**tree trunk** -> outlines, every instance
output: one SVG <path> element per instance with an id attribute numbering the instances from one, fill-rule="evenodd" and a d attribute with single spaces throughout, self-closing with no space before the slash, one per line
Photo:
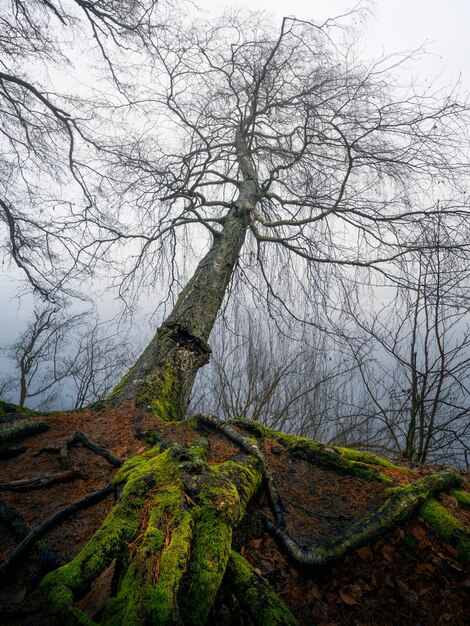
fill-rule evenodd
<path id="1" fill-rule="evenodd" d="M 136 363 L 114 390 L 111 397 L 113 403 L 119 403 L 136 398 L 138 405 L 151 409 L 156 417 L 165 420 L 180 420 L 184 417 L 195 377 L 199 368 L 208 362 L 210 353 L 208 340 L 244 243 L 251 212 L 258 200 L 258 188 L 255 171 L 243 133 L 239 130 L 236 137 L 238 163 L 243 179 L 239 186 L 238 196 L 224 219 L 222 231 L 215 235 L 211 248 L 197 267 L 194 274 L 180 294 L 172 311 Z"/>

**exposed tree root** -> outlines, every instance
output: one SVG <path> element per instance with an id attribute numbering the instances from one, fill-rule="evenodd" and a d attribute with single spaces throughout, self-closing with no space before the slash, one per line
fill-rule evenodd
<path id="1" fill-rule="evenodd" d="M 25 438 L 45 431 L 49 430 L 50 426 L 47 422 L 39 420 L 29 420 L 15 423 L 0 429 L 0 444 L 9 442 L 13 440 Z"/>
<path id="2" fill-rule="evenodd" d="M 231 588 L 241 604 L 250 614 L 256 626 L 298 626 L 298 622 L 280 598 L 263 579 L 239 553 L 232 551 L 228 562 L 226 574 Z"/>
<path id="3" fill-rule="evenodd" d="M 470 562 L 470 529 L 456 518 L 441 504 L 437 501 L 431 498 L 422 505 L 420 510 L 420 514 L 428 524 L 432 526 L 439 534 L 444 542 L 448 543 L 458 549 L 460 561 L 465 564 Z"/>
<path id="4" fill-rule="evenodd" d="M 50 528 L 52 528 L 65 519 L 73 515 L 79 511 L 87 508 L 102 500 L 112 492 L 112 485 L 108 486 L 100 490 L 94 492 L 72 504 L 62 509 L 31 530 L 0 565 L 0 576 L 4 576 L 13 566 L 17 564 L 24 555 L 29 551 L 36 541 L 42 537 Z"/>
<path id="5" fill-rule="evenodd" d="M 164 450 L 155 448 L 124 463 L 116 476 L 115 483 L 124 484 L 120 498 L 100 529 L 74 560 L 48 575 L 44 580 L 43 587 L 52 610 L 67 623 L 91 624 L 90 617 L 72 605 L 74 600 L 84 595 L 99 575 L 114 559 L 118 559 L 122 573 L 118 593 L 107 604 L 101 624 L 166 624 L 179 623 L 204 624 L 213 604 L 230 556 L 233 527 L 242 519 L 247 503 L 260 486 L 261 474 L 257 459 L 243 455 L 214 467 L 206 465 L 207 447 L 197 442 L 189 448 L 173 445 Z M 178 595 L 184 579 L 184 592 Z"/>
<path id="6" fill-rule="evenodd" d="M 67 441 L 67 447 L 80 443 L 86 448 L 91 451 L 107 460 L 112 466 L 118 468 L 123 464 L 123 461 L 114 456 L 106 446 L 92 441 L 84 432 L 75 432 Z"/>
<path id="7" fill-rule="evenodd" d="M 0 423 L 6 423 L 14 421 L 18 419 L 23 419 L 30 418 L 35 415 L 39 415 L 35 411 L 27 408 L 22 408 L 14 404 L 5 401 L 0 398 Z"/>
<path id="8" fill-rule="evenodd" d="M 453 490 L 450 495 L 457 499 L 458 504 L 459 503 L 460 507 L 466 510 L 470 510 L 470 493 L 466 491 L 457 490 Z"/>
<path id="9" fill-rule="evenodd" d="M 229 421 L 260 438 L 269 437 L 275 439 L 285 446 L 293 457 L 306 460 L 317 466 L 331 469 L 340 473 L 359 477 L 368 480 L 375 480 L 391 486 L 395 482 L 376 468 L 369 465 L 369 463 L 384 467 L 388 467 L 403 471 L 408 471 L 388 461 L 369 453 L 363 453 L 355 450 L 330 446 L 305 438 L 274 431 L 256 422 L 245 419 L 236 418 Z"/>
<path id="10" fill-rule="evenodd" d="M 300 565 L 310 567 L 323 567 L 341 559 L 353 550 L 376 539 L 379 535 L 393 528 L 396 524 L 410 516 L 418 506 L 436 493 L 456 487 L 461 484 L 461 478 L 458 473 L 451 471 L 445 471 L 427 476 L 403 488 L 391 489 L 389 498 L 378 510 L 354 525 L 343 535 L 339 537 L 328 546 L 322 546 L 315 548 L 308 548 L 301 546 L 268 519 L 264 519 L 266 527 L 271 533 L 285 552 L 292 560 Z"/>
<path id="11" fill-rule="evenodd" d="M 54 446 L 44 447 L 35 452 L 34 456 L 38 456 L 44 453 L 50 453 L 59 454 L 61 465 L 65 468 L 70 468 L 73 466 L 73 462 L 69 456 L 69 448 L 79 443 L 80 443 L 87 449 L 108 461 L 112 466 L 117 468 L 121 466 L 123 461 L 114 456 L 110 450 L 105 446 L 99 443 L 92 441 L 84 432 L 75 432 L 72 436 L 67 439 L 63 445 L 59 446 Z"/>
<path id="12" fill-rule="evenodd" d="M 9 531 L 17 542 L 24 540 L 29 535 L 29 528 L 22 516 L 16 511 L 0 501 L 0 522 L 7 527 Z M 34 589 L 44 576 L 48 572 L 58 567 L 60 561 L 56 553 L 48 549 L 42 548 L 39 549 L 40 559 L 38 566 L 29 583 L 26 593 L 30 593 Z"/>
<path id="13" fill-rule="evenodd" d="M 257 445 L 238 432 L 227 423 L 220 420 L 215 416 L 206 413 L 202 413 L 192 417 L 196 422 L 204 424 L 219 431 L 230 440 L 239 446 L 245 452 L 252 455 L 261 463 L 265 479 L 265 484 L 271 507 L 276 520 L 277 525 L 282 528 L 285 526 L 284 515 L 284 510 L 281 498 L 275 483 L 272 473 L 267 465 L 265 457 Z"/>
<path id="14" fill-rule="evenodd" d="M 65 471 L 29 479 L 23 479 L 7 483 L 0 483 L 0 490 L 17 491 L 23 491 L 47 487 L 59 483 L 67 481 L 80 476 L 81 474 L 78 469 L 71 469 Z"/>
<path id="15" fill-rule="evenodd" d="M 243 517 L 248 503 L 264 482 L 276 522 L 265 518 L 265 524 L 287 556 L 302 566 L 321 567 L 343 558 L 346 554 L 390 529 L 420 506 L 423 517 L 437 528 L 431 517 L 437 506 L 429 498 L 436 493 L 458 488 L 461 483 L 460 475 L 451 471 L 430 475 L 407 486 L 389 490 L 387 499 L 378 510 L 361 520 L 327 546 L 311 547 L 301 546 L 284 532 L 282 502 L 264 455 L 254 439 L 206 413 L 193 417 L 195 425 L 216 430 L 240 447 L 241 451 L 229 460 L 217 465 L 209 464 L 210 445 L 206 437 L 200 436 L 186 446 L 165 441 L 123 463 L 105 447 L 92 441 L 83 433 L 77 432 L 60 446 L 39 450 L 59 454 L 63 465 L 70 464 L 69 449 L 78 442 L 119 469 L 113 482 L 117 502 L 99 530 L 74 559 L 45 577 L 42 585 L 50 610 L 65 624 L 124 626 L 187 624 L 202 626 L 206 622 L 224 575 L 241 603 L 259 626 L 295 625 L 296 621 L 279 597 L 239 554 L 232 552 L 232 532 Z M 380 471 L 380 467 L 394 467 L 392 463 L 374 456 L 327 446 L 306 439 L 284 435 L 250 422 L 236 420 L 236 424 L 259 437 L 274 437 L 293 456 L 338 472 L 388 484 L 394 482 Z M 66 517 L 108 495 L 114 488 L 110 486 L 62 510 L 31 531 L 24 524 L 19 544 L 0 567 L 0 575 L 8 571 L 45 532 Z M 114 570 L 112 595 L 94 619 L 74 604 L 86 595 L 102 573 L 111 566 Z M 464 558 L 470 545 L 468 537 L 447 523 L 443 538 L 457 547 Z M 44 487 L 49 476 L 6 484 L 4 488 Z M 76 470 L 72 468 L 53 476 L 66 476 Z"/>
<path id="16" fill-rule="evenodd" d="M 24 446 L 10 446 L 7 448 L 0 449 L 0 459 L 6 459 L 13 458 L 19 456 L 25 452 L 26 452 L 27 448 Z"/>
<path id="17" fill-rule="evenodd" d="M 18 512 L 11 508 L 1 501 L 0 502 L 0 522 L 5 525 L 14 537 L 16 541 L 20 541 L 29 533 L 29 529 L 23 518 Z"/>
<path id="18" fill-rule="evenodd" d="M 470 531 L 435 500 L 430 499 L 433 494 L 460 486 L 462 479 L 456 472 L 448 471 L 430 475 L 400 489 L 391 489 L 389 497 L 379 510 L 357 523 L 342 536 L 335 539 L 329 545 L 310 548 L 300 545 L 283 530 L 283 515 L 280 506 L 281 500 L 263 455 L 257 445 L 214 416 L 200 413 L 194 419 L 219 431 L 261 462 L 266 479 L 266 484 L 276 523 L 265 517 L 263 521 L 266 528 L 275 538 L 288 557 L 298 565 L 310 567 L 323 567 L 340 560 L 351 551 L 372 541 L 410 515 L 422 503 L 422 515 L 441 535 L 443 539 L 458 549 L 462 563 L 470 561 Z M 343 473 L 357 475 L 366 478 L 374 478 L 388 484 L 391 480 L 365 463 L 373 463 L 387 467 L 394 466 L 390 462 L 375 456 L 345 449 L 334 449 L 310 440 L 271 431 L 256 423 L 245 420 L 231 420 L 257 435 L 274 437 L 286 446 L 292 454 L 314 463 L 327 466 Z M 466 492 L 456 492 L 462 501 L 467 504 Z"/>

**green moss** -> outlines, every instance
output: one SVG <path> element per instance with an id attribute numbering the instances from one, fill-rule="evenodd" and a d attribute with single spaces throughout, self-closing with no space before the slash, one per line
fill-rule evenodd
<path id="1" fill-rule="evenodd" d="M 0 430 L 0 444 L 2 444 L 17 439 L 25 438 L 49 430 L 50 426 L 47 422 L 40 420 L 30 420 L 26 421 L 22 420 L 23 421 L 16 422 L 10 425 L 2 427 Z"/>
<path id="2" fill-rule="evenodd" d="M 232 551 L 228 562 L 227 573 L 230 586 L 243 606 L 247 609 L 258 626 L 297 626 L 297 621 L 280 598 L 254 570 L 246 560 L 239 554 Z"/>
<path id="3" fill-rule="evenodd" d="M 35 415 L 37 413 L 32 410 L 25 407 L 19 407 L 19 406 L 5 401 L 0 398 L 0 418 L 6 418 L 11 419 L 22 418 Z M 8 421 L 6 419 L 1 421 Z"/>
<path id="4" fill-rule="evenodd" d="M 190 444 L 189 449 L 192 455 L 201 461 L 207 461 L 210 455 L 210 447 L 209 440 L 205 437 L 198 437 Z"/>
<path id="5" fill-rule="evenodd" d="M 462 508 L 466 510 L 470 510 L 470 493 L 466 491 L 456 490 L 452 491 L 451 490 L 451 495 L 456 498 L 461 508 Z"/>
<path id="6" fill-rule="evenodd" d="M 262 484 L 262 476 L 258 461 L 251 456 L 244 462 L 230 461 L 208 468 L 198 500 L 198 505 L 193 511 L 193 518 L 195 522 L 195 539 L 188 574 L 188 592 L 182 602 L 182 616 L 184 622 L 196 626 L 205 624 L 223 577 L 230 553 L 233 529 L 243 517 L 247 504 Z"/>
<path id="7" fill-rule="evenodd" d="M 160 575 L 156 585 L 148 589 L 146 596 L 146 612 L 150 623 L 162 625 L 176 622 L 179 611 L 177 603 L 177 597 L 183 577 L 186 571 L 190 553 L 193 524 L 193 520 L 190 512 L 185 512 L 174 531 L 167 549 L 163 551 L 160 561 Z"/>
<path id="8" fill-rule="evenodd" d="M 52 613 L 63 616 L 69 620 L 77 618 L 78 614 L 72 606 L 73 600 L 86 594 L 91 584 L 114 558 L 125 559 L 127 555 L 127 548 L 136 538 L 140 523 L 140 516 L 147 502 L 152 502 L 155 497 L 151 495 L 161 486 L 166 486 L 166 492 L 157 494 L 163 507 L 170 502 L 174 506 L 175 497 L 180 498 L 181 490 L 174 488 L 178 495 L 171 493 L 172 481 L 179 481 L 179 473 L 173 461 L 170 449 L 159 454 L 158 449 L 153 449 L 126 462 L 120 469 L 116 477 L 117 483 L 126 480 L 119 500 L 110 513 L 99 530 L 73 560 L 45 577 L 42 586 Z M 159 538 L 156 518 L 152 518 L 152 522 L 145 546 L 153 547 L 158 544 Z"/>
<path id="9" fill-rule="evenodd" d="M 183 618 L 183 622 L 196 626 L 203 626 L 206 622 L 210 610 L 214 601 L 225 571 L 231 549 L 232 535 L 232 527 L 223 514 L 206 506 L 200 506 L 192 513 L 197 529 L 188 573 L 189 579 L 189 586 L 187 595 L 182 599 L 181 613 Z"/>
<path id="10" fill-rule="evenodd" d="M 459 552 L 459 559 L 465 564 L 470 562 L 470 530 L 447 510 L 444 506 L 434 499 L 431 499 L 424 503 L 420 510 L 421 515 L 427 523 L 433 527 L 439 534 L 443 541 L 455 547 Z"/>
<path id="11" fill-rule="evenodd" d="M 170 364 L 165 367 L 161 366 L 156 374 L 146 376 L 144 385 L 137 398 L 138 405 L 150 409 L 155 418 L 165 421 L 176 421 L 180 419 L 176 407 L 175 398 L 176 376 Z"/>
<path id="12" fill-rule="evenodd" d="M 384 459 L 377 461 L 380 457 L 346 448 L 336 448 L 306 438 L 274 431 L 256 422 L 239 418 L 229 421 L 260 437 L 267 437 L 274 438 L 287 448 L 292 455 L 322 467 L 327 467 L 338 472 L 359 477 L 368 480 L 375 480 L 390 485 L 394 484 L 394 480 L 381 472 L 375 467 L 371 467 L 370 463 L 387 467 L 396 467 Z"/>
<path id="13" fill-rule="evenodd" d="M 333 449 L 339 452 L 342 457 L 346 459 L 366 464 L 381 466 L 381 467 L 390 468 L 402 471 L 406 473 L 410 471 L 408 468 L 396 465 L 388 460 L 371 453 L 365 452 L 350 448 L 342 447 L 334 447 Z"/>

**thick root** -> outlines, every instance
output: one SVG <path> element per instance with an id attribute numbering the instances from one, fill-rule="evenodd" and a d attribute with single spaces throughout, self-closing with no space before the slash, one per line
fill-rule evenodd
<path id="1" fill-rule="evenodd" d="M 8 483 L 0 483 L 0 490 L 15 491 L 23 491 L 47 487 L 56 484 L 70 480 L 79 476 L 80 474 L 79 470 L 75 469 L 72 469 L 61 472 L 29 479 L 22 479 Z"/>
<path id="2" fill-rule="evenodd" d="M 274 477 L 267 464 L 264 455 L 256 444 L 249 439 L 238 432 L 227 423 L 217 419 L 215 416 L 206 413 L 202 413 L 192 417 L 197 423 L 201 423 L 217 430 L 247 453 L 252 455 L 261 463 L 265 480 L 265 486 L 268 496 L 271 508 L 275 517 L 277 525 L 284 529 L 285 524 L 284 519 L 284 509 L 281 498 L 275 483 Z"/>
<path id="3" fill-rule="evenodd" d="M 25 438 L 39 433 L 47 431 L 50 427 L 47 422 L 39 420 L 24 420 L 4 427 L 0 429 L 0 444 L 4 444 L 13 440 Z"/>
<path id="4" fill-rule="evenodd" d="M 108 601 L 100 623 L 116 626 L 160 625 L 181 623 L 204 624 L 213 604 L 230 556 L 233 528 L 243 517 L 247 503 L 259 488 L 262 478 L 257 459 L 243 455 L 216 466 L 208 466 L 204 461 L 207 448 L 198 441 L 189 450 L 175 444 L 162 451 L 157 447 L 123 464 L 115 479 L 116 485 L 124 484 L 120 498 L 101 528 L 74 560 L 44 578 L 43 588 L 52 611 L 67 624 L 92 624 L 90 617 L 73 605 L 75 601 L 86 594 L 97 577 L 116 559 L 121 574 L 116 595 Z"/>
<path id="5" fill-rule="evenodd" d="M 347 554 L 359 547 L 372 541 L 381 534 L 392 528 L 398 523 L 411 515 L 418 506 L 435 494 L 459 486 L 462 479 L 458 473 L 451 471 L 444 471 L 439 473 L 430 475 L 416 481 L 406 487 L 391 489 L 389 497 L 379 510 L 357 523 L 343 535 L 329 545 L 316 548 L 307 548 L 300 545 L 269 520 L 265 520 L 265 525 L 286 553 L 292 560 L 300 565 L 308 567 L 323 567 L 342 559 Z"/>
<path id="6" fill-rule="evenodd" d="M 0 577 L 5 575 L 14 565 L 16 565 L 41 537 L 45 535 L 47 531 L 55 526 L 65 519 L 73 515 L 77 512 L 92 506 L 106 497 L 113 491 L 110 485 L 102 489 L 92 493 L 69 506 L 65 507 L 31 530 L 0 565 Z"/>
<path id="7" fill-rule="evenodd" d="M 443 541 L 455 547 L 459 553 L 459 559 L 462 563 L 466 564 L 470 562 L 470 530 L 454 516 L 441 504 L 434 499 L 430 499 L 423 504 L 420 510 L 420 514 L 426 522 L 434 528 L 439 534 Z"/>
<path id="8" fill-rule="evenodd" d="M 374 480 L 389 485 L 393 485 L 394 481 L 376 468 L 369 465 L 370 462 L 383 467 L 388 467 L 405 471 L 392 463 L 368 453 L 363 453 L 345 448 L 339 448 L 316 442 L 312 440 L 271 430 L 260 424 L 249 420 L 236 418 L 229 421 L 258 437 L 266 438 L 267 437 L 274 438 L 287 448 L 290 454 L 295 458 L 303 459 L 313 464 L 324 468 L 328 468 L 341 473 L 358 477 L 367 480 Z"/>
<path id="9" fill-rule="evenodd" d="M 87 449 L 108 461 L 112 466 L 118 468 L 123 464 L 123 461 L 114 456 L 106 446 L 92 441 L 84 432 L 75 432 L 73 436 L 68 439 L 66 443 L 67 447 L 80 443 Z"/>
<path id="10" fill-rule="evenodd" d="M 232 551 L 230 557 L 227 568 L 227 577 L 231 588 L 241 604 L 250 614 L 256 626 L 298 626 L 298 622 L 280 598 L 263 579 L 239 553 Z"/>

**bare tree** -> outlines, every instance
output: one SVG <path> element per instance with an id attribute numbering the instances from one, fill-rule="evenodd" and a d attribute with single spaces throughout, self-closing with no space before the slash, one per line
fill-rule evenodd
<path id="1" fill-rule="evenodd" d="M 98 155 L 106 149 L 105 137 L 99 130 L 101 109 L 114 93 L 125 102 L 127 85 L 122 72 L 122 55 L 152 49 L 155 32 L 162 26 L 157 13 L 163 18 L 163 2 L 156 12 L 157 0 L 138 0 L 89 2 L 81 0 L 5 0 L 0 7 L 0 47 L 2 51 L 0 65 L 0 219 L 6 235 L 5 251 L 25 274 L 31 285 L 45 298 L 56 299 L 73 277 L 90 272 L 103 249 L 94 244 L 90 231 L 103 216 L 96 207 L 93 185 L 99 165 Z M 107 76 L 108 94 L 94 95 L 91 103 L 72 87 L 80 75 L 80 64 L 88 57 L 94 59 Z M 77 48 L 79 41 L 90 50 L 85 57 Z"/>
<path id="2" fill-rule="evenodd" d="M 340 351 L 334 340 L 316 328 L 302 326 L 285 319 L 284 325 L 266 325 L 267 311 L 260 305 L 256 308 L 242 309 L 238 293 L 237 304 L 227 307 L 211 338 L 212 354 L 210 363 L 200 373 L 195 385 L 189 412 L 208 411 L 227 419 L 240 417 L 254 420 L 272 428 L 325 441 L 335 440 L 344 432 L 346 419 L 351 410 L 350 394 L 356 368 L 354 360 Z"/>
<path id="3" fill-rule="evenodd" d="M 381 308 L 376 301 L 367 311 L 358 306 L 349 309 L 363 336 L 349 341 L 372 405 L 367 413 L 384 426 L 381 430 L 389 440 L 389 448 L 394 449 L 405 458 L 422 462 L 431 459 L 464 461 L 468 453 L 468 439 L 470 428 L 468 394 L 470 379 L 470 333 L 467 302 L 468 270 L 466 259 L 449 249 L 449 238 L 438 215 L 432 230 L 428 227 L 422 235 L 423 247 L 432 249 L 419 251 L 402 269 L 405 287 L 390 288 L 386 296 L 390 300 Z"/>
<path id="4" fill-rule="evenodd" d="M 122 376 L 135 360 L 137 353 L 135 340 L 125 340 L 118 332 L 110 334 L 105 325 L 94 320 L 84 328 L 77 339 L 75 350 L 76 354 L 72 359 L 68 358 L 67 363 L 69 371 L 67 382 L 68 394 L 70 396 L 73 408 L 82 408 L 90 403 L 102 400 L 106 397 Z"/>
<path id="5" fill-rule="evenodd" d="M 453 248 L 465 248 L 466 204 L 455 191 L 468 174 L 461 131 L 468 111 L 450 95 L 438 100 L 437 94 L 390 91 L 392 59 L 364 68 L 334 43 L 335 25 L 284 19 L 279 29 L 273 29 L 262 15 L 230 14 L 217 24 L 196 23 L 189 31 L 178 25 L 162 34 L 146 87 L 137 106 L 143 114 L 140 134 L 130 150 L 114 149 L 115 162 L 102 186 L 122 224 L 102 224 L 107 233 L 102 245 L 133 240 L 142 247 L 130 260 L 121 290 L 155 281 L 159 268 L 168 269 L 173 288 L 179 285 L 178 251 L 192 244 L 197 267 L 147 348 L 108 398 L 108 409 L 130 403 L 164 421 L 184 419 L 196 373 L 210 359 L 209 336 L 235 273 L 250 283 L 255 266 L 265 279 L 266 296 L 274 306 L 290 310 L 289 298 L 304 293 L 331 304 L 330 280 L 338 268 L 379 267 L 388 274 L 387 262 L 428 246 L 412 238 L 416 220 L 434 220 L 437 213 L 433 203 L 414 205 L 410 200 L 424 202 L 434 175 L 445 181 L 446 198 L 442 198 L 439 214 L 454 230 Z M 242 452 L 214 468 L 207 461 L 209 444 L 200 439 L 192 447 L 165 441 L 124 464 L 115 480 L 122 493 L 102 528 L 71 563 L 48 575 L 43 587 L 53 611 L 63 619 L 85 624 L 91 621 L 74 603 L 113 562 L 120 585 L 99 619 L 121 623 L 205 623 L 231 557 L 237 572 L 237 555 L 231 556 L 232 532 L 264 478 L 276 518 L 265 525 L 299 564 L 323 567 L 394 524 L 428 495 L 461 483 L 456 473 L 427 477 L 415 487 L 394 494 L 379 511 L 329 547 L 306 549 L 283 532 L 275 486 L 260 449 L 230 426 L 204 414 L 193 420 L 203 427 L 214 428 L 238 443 Z M 295 447 L 314 452 L 333 467 L 353 472 L 365 469 L 344 459 L 344 452 L 296 439 Z M 276 623 L 295 624 L 286 612 L 277 613 Z M 259 424 L 242 422 L 260 437 Z M 134 205 L 139 222 L 133 224 L 130 211 Z M 153 131 L 165 127 L 157 142 Z M 366 468 L 368 478 L 381 474 Z"/>
<path id="6" fill-rule="evenodd" d="M 83 314 L 68 316 L 51 306 L 44 307 L 37 307 L 34 311 L 33 321 L 29 322 L 26 329 L 9 349 L 9 354 L 17 369 L 19 378 L 18 382 L 19 394 L 18 405 L 23 408 L 27 400 L 31 400 L 35 402 L 39 399 L 43 409 L 60 396 L 60 384 L 70 375 L 76 364 L 77 355 L 72 356 L 73 352 L 69 345 L 73 342 L 73 333 L 84 320 Z M 66 345 L 69 357 L 65 357 L 64 353 Z"/>
<path id="7" fill-rule="evenodd" d="M 86 312 L 71 315 L 62 309 L 50 306 L 36 306 L 33 318 L 18 338 L 9 348 L 9 355 L 17 370 L 17 374 L 4 377 L 1 388 L 1 396 L 13 397 L 18 393 L 18 406 L 23 407 L 29 401 L 37 408 L 45 409 L 54 404 L 68 405 L 79 409 L 90 403 L 104 399 L 135 359 L 137 351 L 135 341 L 127 340 L 112 332 L 110 323 L 99 322 L 94 314 Z"/>

